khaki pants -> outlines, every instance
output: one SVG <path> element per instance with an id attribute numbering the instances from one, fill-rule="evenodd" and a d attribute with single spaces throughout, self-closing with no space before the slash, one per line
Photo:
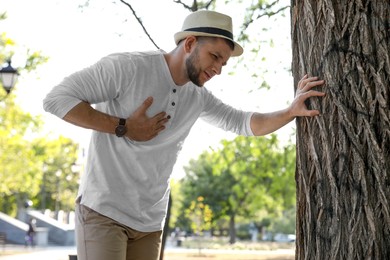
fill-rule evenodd
<path id="1" fill-rule="evenodd" d="M 160 252 L 162 231 L 152 232 L 141 232 L 134 230 L 100 214 L 87 207 L 77 203 L 76 206 L 76 232 L 77 254 L 79 260 L 158 260 Z"/>

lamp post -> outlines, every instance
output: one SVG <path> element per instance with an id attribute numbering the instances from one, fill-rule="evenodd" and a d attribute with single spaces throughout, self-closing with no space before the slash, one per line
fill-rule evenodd
<path id="1" fill-rule="evenodd" d="M 0 80 L 7 94 L 9 94 L 15 85 L 19 74 L 18 71 L 11 66 L 11 61 L 10 58 L 7 62 L 8 66 L 4 67 L 0 70 Z"/>
<path id="2" fill-rule="evenodd" d="M 55 211 L 57 216 L 60 209 L 60 201 L 61 185 L 61 180 L 62 170 L 57 170 L 55 174 L 57 178 L 57 186 L 56 184 L 57 191 L 55 205 Z"/>
<path id="3" fill-rule="evenodd" d="M 42 177 L 41 192 L 41 197 L 42 195 L 41 202 L 41 207 L 42 213 L 45 213 L 46 207 L 46 176 L 48 169 L 48 165 L 45 163 L 43 163 L 42 171 L 43 173 Z"/>

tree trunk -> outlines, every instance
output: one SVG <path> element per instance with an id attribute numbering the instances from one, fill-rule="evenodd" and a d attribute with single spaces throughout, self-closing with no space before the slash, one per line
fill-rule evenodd
<path id="1" fill-rule="evenodd" d="M 323 89 L 327 93 L 325 98 L 311 98 L 307 103 L 308 107 L 321 110 L 321 115 L 315 118 L 297 118 L 297 166 L 296 173 L 297 195 L 297 230 L 296 259 L 390 259 L 390 67 L 390 0 L 291 0 L 291 10 L 293 61 L 292 66 L 295 86 L 304 74 L 318 76 L 327 82 Z"/>
<path id="2" fill-rule="evenodd" d="M 235 220 L 235 215 L 234 213 L 230 215 L 229 228 L 229 238 L 230 236 L 229 242 L 230 244 L 234 244 L 236 241 L 236 237 Z"/>
<path id="3" fill-rule="evenodd" d="M 168 236 L 169 230 L 169 226 L 171 214 L 172 200 L 172 196 L 170 193 L 168 204 L 167 214 L 164 226 L 162 237 L 162 242 L 160 251 L 160 255 L 159 260 L 163 260 L 164 259 L 164 255 L 166 242 Z"/>

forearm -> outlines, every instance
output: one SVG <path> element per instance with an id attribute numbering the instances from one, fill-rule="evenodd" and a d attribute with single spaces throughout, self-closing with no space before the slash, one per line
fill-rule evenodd
<path id="1" fill-rule="evenodd" d="M 115 132 L 115 128 L 118 123 L 118 118 L 101 112 L 93 108 L 89 103 L 85 102 L 81 102 L 70 110 L 63 118 L 66 121 L 75 125 L 85 128 L 107 133 L 114 134 Z"/>
<path id="2" fill-rule="evenodd" d="M 284 126 L 290 122 L 295 118 L 288 107 L 286 109 L 269 113 L 254 113 L 251 118 L 251 122 L 250 123 L 252 131 L 255 136 L 261 136 L 269 134 L 275 131 Z"/>

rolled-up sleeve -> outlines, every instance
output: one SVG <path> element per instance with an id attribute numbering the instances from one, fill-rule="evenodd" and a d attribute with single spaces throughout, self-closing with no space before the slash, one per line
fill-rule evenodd
<path id="1" fill-rule="evenodd" d="M 122 82 L 120 61 L 119 63 L 118 60 L 124 57 L 117 55 L 111 55 L 103 58 L 95 64 L 82 70 L 78 71 L 63 79 L 63 81 L 52 89 L 47 95 L 43 101 L 43 106 L 44 110 L 62 118 L 75 106 L 79 103 L 83 101 L 93 104 L 115 99 L 122 90 L 122 86 L 127 85 Z"/>
<path id="2" fill-rule="evenodd" d="M 79 97 L 76 97 L 68 86 L 67 81 L 71 81 L 66 79 L 62 83 L 53 88 L 47 95 L 43 101 L 43 107 L 45 111 L 53 114 L 61 118 L 63 118 L 71 109 L 82 101 Z"/>
<path id="3" fill-rule="evenodd" d="M 228 105 L 224 103 L 209 92 L 207 91 L 203 94 L 205 94 L 205 100 L 204 109 L 201 114 L 201 118 L 207 122 L 226 131 L 230 131 L 239 135 L 248 136 L 252 136 L 254 135 L 251 129 L 250 124 L 251 118 L 254 112 L 249 112 L 240 110 Z"/>

